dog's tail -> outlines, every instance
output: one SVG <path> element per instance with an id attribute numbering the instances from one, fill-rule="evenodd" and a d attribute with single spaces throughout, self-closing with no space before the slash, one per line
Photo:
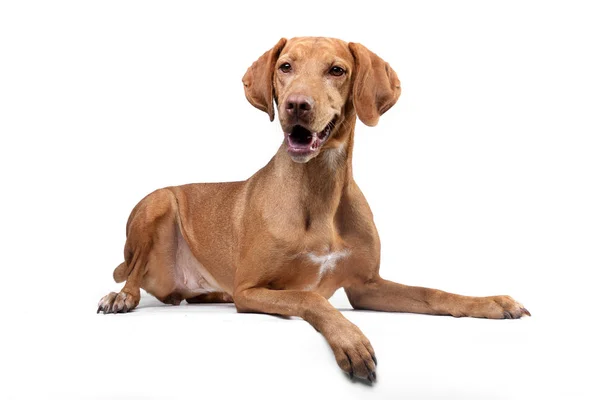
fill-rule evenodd
<path id="1" fill-rule="evenodd" d="M 117 284 L 125 281 L 131 272 L 131 267 L 130 269 L 125 261 L 115 268 L 115 269 L 113 273 L 113 278 Z"/>

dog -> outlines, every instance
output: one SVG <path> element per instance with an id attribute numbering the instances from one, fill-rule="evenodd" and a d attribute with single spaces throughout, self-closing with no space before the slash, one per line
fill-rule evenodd
<path id="1" fill-rule="evenodd" d="M 407 286 L 380 278 L 380 242 L 369 205 L 352 176 L 352 156 L 356 119 L 369 126 L 377 125 L 379 118 L 395 104 L 401 92 L 400 81 L 391 66 L 363 45 L 330 38 L 303 37 L 280 40 L 249 67 L 242 80 L 247 101 L 274 120 L 275 106 L 284 135 L 282 145 L 267 165 L 244 182 L 190 184 L 160 189 L 148 195 L 135 206 L 128 220 L 123 262 L 113 272 L 114 281 L 126 283 L 119 293 L 111 292 L 100 300 L 97 312 L 110 313 L 130 312 L 139 304 L 141 287 L 164 303 L 177 305 L 184 300 L 190 303 L 234 302 L 237 311 L 302 317 L 323 335 L 332 349 L 339 367 L 351 377 L 375 381 L 377 360 L 372 346 L 363 333 L 326 300 L 339 288 L 344 288 L 353 309 L 504 319 L 530 315 L 529 311 L 509 296 L 468 297 L 428 288 Z"/>

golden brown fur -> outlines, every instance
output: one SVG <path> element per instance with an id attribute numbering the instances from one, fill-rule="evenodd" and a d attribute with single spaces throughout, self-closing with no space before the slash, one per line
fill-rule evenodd
<path id="1" fill-rule="evenodd" d="M 120 293 L 111 293 L 100 300 L 99 311 L 110 313 L 130 311 L 139 303 L 141 287 L 165 303 L 234 301 L 238 312 L 256 312 L 302 317 L 322 333 L 330 345 L 340 367 L 352 376 L 374 381 L 376 360 L 372 346 L 362 332 L 326 300 L 339 288 L 344 288 L 353 307 L 374 310 L 492 318 L 518 318 L 529 312 L 508 296 L 467 297 L 425 288 L 406 286 L 382 279 L 379 274 L 380 242 L 367 201 L 353 179 L 351 161 L 356 118 L 370 126 L 376 125 L 380 116 L 395 104 L 400 94 L 400 83 L 393 69 L 379 57 L 360 44 L 325 38 L 296 38 L 289 40 L 282 39 L 249 68 L 243 79 L 246 96 L 250 103 L 274 119 L 274 101 L 285 134 L 283 143 L 271 161 L 245 182 L 186 185 L 161 189 L 150 194 L 135 207 L 128 221 L 125 260 L 114 272 L 115 281 L 127 281 Z"/>

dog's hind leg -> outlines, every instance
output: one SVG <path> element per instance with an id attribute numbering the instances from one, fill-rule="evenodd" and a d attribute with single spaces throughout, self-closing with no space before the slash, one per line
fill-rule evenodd
<path id="1" fill-rule="evenodd" d="M 139 304 L 140 298 L 140 294 L 139 277 L 142 267 L 140 266 L 141 262 L 136 262 L 136 257 L 133 260 L 133 267 L 125 285 L 119 293 L 111 292 L 102 298 L 98 304 L 97 312 L 110 313 L 121 313 L 128 312 L 135 308 Z M 123 263 L 116 269 L 118 269 L 122 266 L 126 267 L 128 263 Z"/>
<path id="2" fill-rule="evenodd" d="M 99 303 L 97 312 L 112 313 L 118 313 L 129 312 L 139 304 L 141 287 L 160 299 L 166 297 L 173 292 L 175 286 L 172 270 L 177 244 L 177 206 L 175 198 L 171 191 L 167 189 L 162 189 L 152 193 L 144 198 L 133 210 L 127 225 L 127 239 L 125 247 L 125 262 L 121 264 L 115 269 L 113 276 L 116 282 L 127 280 L 122 290 L 118 293 L 112 292 L 102 298 Z"/>

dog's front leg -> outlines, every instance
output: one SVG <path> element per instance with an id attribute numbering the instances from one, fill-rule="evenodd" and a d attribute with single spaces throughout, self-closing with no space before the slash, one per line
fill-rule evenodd
<path id="1" fill-rule="evenodd" d="M 282 290 L 272 290 L 264 288 L 251 288 L 235 292 L 234 301 L 238 312 L 254 312 L 301 317 L 312 325 L 315 329 L 323 334 L 333 351 L 338 365 L 351 377 L 356 376 L 373 382 L 376 378 L 375 368 L 376 362 L 374 351 L 369 341 L 357 326 L 349 321 L 322 296 L 314 292 L 306 291 Z"/>
<path id="2" fill-rule="evenodd" d="M 350 302 L 354 308 L 381 311 L 418 313 L 425 314 L 447 315 L 498 319 L 509 318 L 519 318 L 524 315 L 530 315 L 529 311 L 509 296 L 470 297 L 449 293 L 436 289 L 408 286 L 385 280 L 380 277 L 377 277 L 368 281 L 345 288 Z"/>

